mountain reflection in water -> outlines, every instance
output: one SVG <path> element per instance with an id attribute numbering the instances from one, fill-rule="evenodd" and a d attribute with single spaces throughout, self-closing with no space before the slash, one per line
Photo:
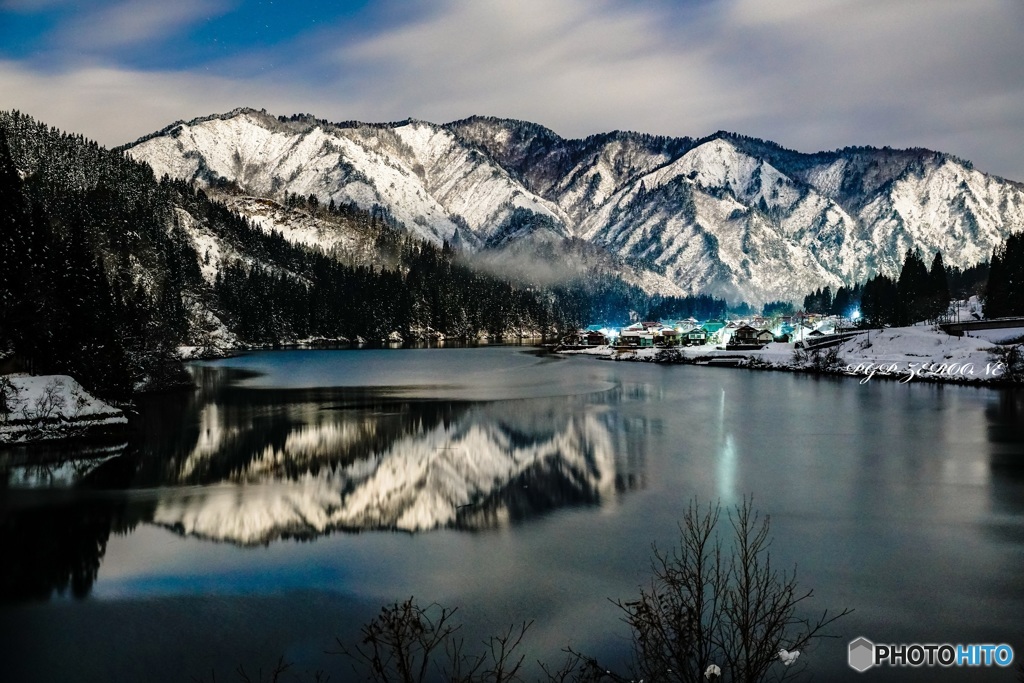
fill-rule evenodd
<path id="1" fill-rule="evenodd" d="M 138 484 L 158 490 L 149 520 L 183 534 L 247 545 L 264 544 L 285 537 L 311 538 L 335 530 L 385 529 L 417 532 L 440 528 L 477 529 L 494 528 L 568 505 L 599 505 L 642 483 L 642 471 L 616 440 L 618 413 L 610 407 L 622 400 L 622 388 L 583 373 L 551 373 L 549 357 L 506 349 L 482 349 L 460 354 L 456 366 L 436 362 L 456 357 L 450 352 L 356 353 L 290 352 L 286 355 L 258 354 L 225 363 L 193 366 L 199 391 L 177 406 L 160 405 L 149 409 Z M 293 385 L 296 371 L 318 367 L 301 388 Z M 396 387 L 380 379 L 402 377 L 411 384 Z"/>
<path id="2" fill-rule="evenodd" d="M 616 405 L 630 400 L 619 386 L 582 373 L 544 374 L 551 360 L 528 353 L 491 349 L 460 356 L 480 365 L 466 373 L 448 372 L 461 383 L 398 386 L 318 386 L 299 388 L 259 386 L 267 375 L 243 367 L 248 358 L 192 367 L 197 391 L 140 399 L 132 442 L 105 450 L 53 447 L 8 455 L 0 462 L 5 490 L 3 534 L 18 561 L 5 573 L 0 602 L 45 598 L 54 594 L 89 595 L 111 534 L 131 534 L 138 524 L 155 524 L 180 534 L 248 546 L 289 538 L 309 539 L 335 531 L 395 530 L 413 533 L 442 528 L 473 530 L 499 528 L 567 506 L 607 505 L 624 492 L 643 486 L 643 452 L 629 446 Z M 339 374 L 323 378 L 326 383 L 367 378 L 350 370 L 375 362 L 373 352 L 326 357 Z M 255 360 L 288 361 L 296 352 L 254 355 Z M 432 383 L 441 375 L 422 375 Z M 496 366 L 491 376 L 480 368 Z"/>
<path id="3" fill-rule="evenodd" d="M 566 505 L 605 503 L 642 481 L 642 473 L 630 471 L 614 441 L 613 413 L 592 401 L 577 400 L 577 410 L 566 410 L 567 397 L 486 403 L 391 400 L 363 391 L 354 394 L 338 391 L 330 404 L 300 398 L 263 413 L 215 401 L 198 409 L 198 434 L 190 451 L 172 457 L 161 485 L 182 487 L 166 489 L 157 502 L 151 521 L 185 534 L 244 544 L 266 543 L 281 537 L 311 537 L 335 530 L 393 529 L 413 532 L 445 527 L 476 529 L 495 527 Z M 276 392 L 279 403 L 287 392 Z"/>

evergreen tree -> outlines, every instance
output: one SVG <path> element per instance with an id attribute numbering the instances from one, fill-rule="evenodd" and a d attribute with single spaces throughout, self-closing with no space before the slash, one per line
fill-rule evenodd
<path id="1" fill-rule="evenodd" d="M 882 326 L 899 324 L 900 317 L 897 284 L 884 275 L 877 275 L 866 282 L 863 288 L 861 298 L 861 310 L 862 318 L 865 324 L 875 326 Z"/>
<path id="2" fill-rule="evenodd" d="M 891 324 L 900 325 L 908 325 L 928 317 L 932 307 L 931 281 L 926 267 L 919 253 L 915 250 L 908 249 L 906 253 L 904 263 L 896 285 L 897 297 L 895 317 Z"/>
<path id="3" fill-rule="evenodd" d="M 851 313 L 852 308 L 851 293 L 847 287 L 843 286 L 836 293 L 828 312 L 833 315 L 848 317 Z"/>
<path id="4" fill-rule="evenodd" d="M 795 308 L 792 302 L 786 301 L 773 301 L 765 303 L 762 309 L 762 315 L 767 317 L 793 315 L 795 312 Z"/>
<path id="5" fill-rule="evenodd" d="M 1024 233 L 1016 233 L 1010 235 L 994 252 L 991 260 L 988 281 L 985 291 L 984 306 L 984 314 L 986 318 L 993 318 L 1024 315 Z"/>
<path id="6" fill-rule="evenodd" d="M 21 179 L 12 159 L 5 132 L 0 128 L 0 352 L 13 347 L 16 340 L 15 331 L 24 325 L 26 314 L 24 307 L 27 285 L 31 280 L 31 274 L 27 266 L 31 261 L 26 257 L 29 247 L 30 219 L 21 185 Z"/>
<path id="7" fill-rule="evenodd" d="M 930 318 L 939 319 L 946 315 L 949 308 L 950 298 L 950 292 L 947 277 L 947 273 L 942 256 L 941 251 L 937 251 L 931 265 L 929 272 L 929 278 L 931 295 Z"/>

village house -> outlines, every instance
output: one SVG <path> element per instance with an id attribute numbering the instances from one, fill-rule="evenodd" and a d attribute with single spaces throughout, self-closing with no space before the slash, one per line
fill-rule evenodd
<path id="1" fill-rule="evenodd" d="M 655 329 L 660 328 L 660 323 L 641 322 L 632 324 L 622 330 L 617 346 L 630 348 L 643 347 L 650 347 L 654 346 L 655 340 Z"/>
<path id="2" fill-rule="evenodd" d="M 563 338 L 561 345 L 568 347 L 575 347 L 586 348 L 607 345 L 609 341 L 606 335 L 601 331 L 594 329 L 592 327 L 585 330 L 579 330 Z"/>
<path id="3" fill-rule="evenodd" d="M 690 317 L 684 320 L 679 320 L 674 323 L 675 329 L 680 332 L 687 332 L 701 325 L 694 317 Z"/>
<path id="4" fill-rule="evenodd" d="M 707 343 L 708 335 L 703 326 L 691 329 L 685 333 L 685 339 L 684 343 L 688 346 L 704 345 Z"/>
<path id="5" fill-rule="evenodd" d="M 760 349 L 763 345 L 758 338 L 759 331 L 747 323 L 736 328 L 733 332 L 726 346 L 729 349 Z"/>
<path id="6" fill-rule="evenodd" d="M 727 340 L 730 332 L 725 332 L 726 328 L 726 322 L 719 320 L 708 320 L 702 327 L 706 333 L 706 343 L 710 343 L 715 344 L 722 343 Z"/>
<path id="7" fill-rule="evenodd" d="M 656 332 L 655 340 L 655 344 L 664 347 L 680 346 L 685 334 L 672 327 L 663 327 Z"/>

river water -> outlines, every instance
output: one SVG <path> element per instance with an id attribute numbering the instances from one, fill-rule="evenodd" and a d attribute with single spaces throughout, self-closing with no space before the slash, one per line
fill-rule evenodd
<path id="1" fill-rule="evenodd" d="M 566 644 L 620 666 L 629 651 L 629 636 L 611 599 L 632 599 L 647 578 L 652 543 L 667 549 L 678 537 L 677 523 L 691 500 L 734 506 L 748 497 L 771 520 L 773 564 L 796 569 L 799 586 L 815 590 L 808 611 L 855 609 L 831 629 L 839 638 L 820 642 L 801 657 L 811 681 L 858 679 L 846 663 L 846 643 L 861 635 L 876 643 L 1009 643 L 1024 657 L 1024 394 L 1001 390 L 687 366 L 665 366 L 558 357 L 519 346 L 471 349 L 279 351 L 192 365 L 198 390 L 139 403 L 138 430 L 123 448 L 58 454 L 62 460 L 41 467 L 7 455 L 3 468 L 3 583 L 4 681 L 233 680 L 239 663 L 252 673 L 286 657 L 297 674 L 322 667 L 338 682 L 351 676 L 344 658 L 327 654 L 338 636 L 345 641 L 384 604 L 408 597 L 457 608 L 468 642 L 533 619 L 525 641 L 528 660 L 555 661 Z M 863 680 L 967 680 L 964 670 L 874 670 Z M 1011 670 L 973 671 L 970 680 L 1015 680 Z"/>

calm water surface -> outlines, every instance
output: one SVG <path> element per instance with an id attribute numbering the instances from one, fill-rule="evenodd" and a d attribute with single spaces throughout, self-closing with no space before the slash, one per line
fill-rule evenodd
<path id="1" fill-rule="evenodd" d="M 469 635 L 496 633 L 513 621 L 532 620 L 528 657 L 553 660 L 567 643 L 616 663 L 626 654 L 630 640 L 608 598 L 631 598 L 645 577 L 651 544 L 671 545 L 679 518 L 692 497 L 732 505 L 753 494 L 757 508 L 772 516 L 774 562 L 797 567 L 800 584 L 815 591 L 810 608 L 855 608 L 834 630 L 841 636 L 806 653 L 811 681 L 859 679 L 846 665 L 846 642 L 862 635 L 876 642 L 1008 642 L 1024 660 L 1024 395 L 976 388 L 817 378 L 798 375 L 562 358 L 510 346 L 479 349 L 269 352 L 192 366 L 199 388 L 195 393 L 149 399 L 139 406 L 139 432 L 125 447 L 87 454 L 65 452 L 56 464 L 27 466 L 21 453 L 0 460 L 5 569 L 0 606 L 6 681 L 139 680 L 148 681 L 231 680 L 238 663 L 267 668 L 282 654 L 302 670 L 326 667 L 334 680 L 346 680 L 347 664 L 323 653 L 373 615 L 380 605 L 410 596 L 459 608 Z M 1015 680 L 1010 671 L 873 671 L 863 680 Z"/>

